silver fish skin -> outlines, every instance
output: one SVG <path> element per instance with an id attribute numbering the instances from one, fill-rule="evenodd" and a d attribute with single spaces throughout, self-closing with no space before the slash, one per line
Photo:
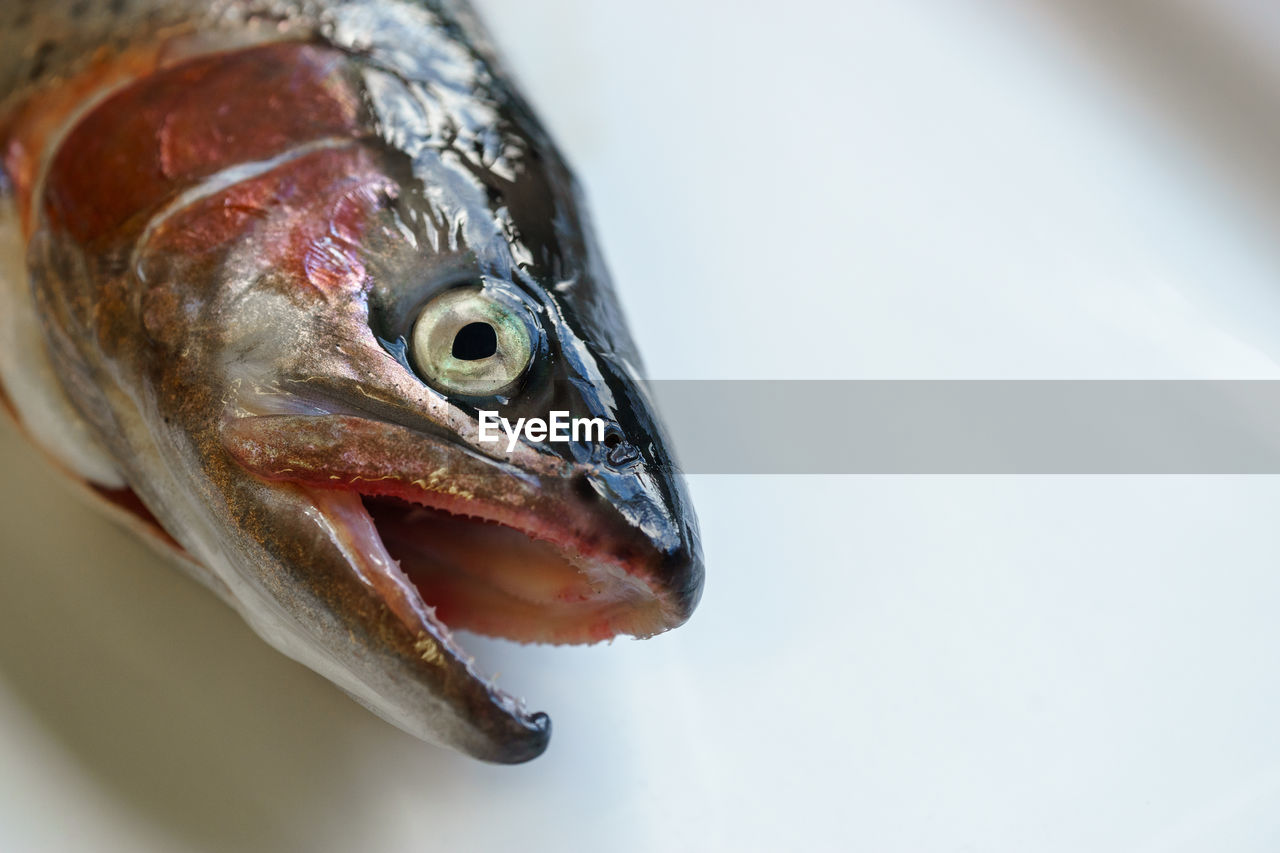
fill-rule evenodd
<path id="1" fill-rule="evenodd" d="M 524 642 L 581 643 L 661 633 L 686 621 L 701 596 L 704 570 L 696 518 L 639 378 L 639 363 L 571 171 L 500 64 L 471 7 L 462 2 L 246 0 L 16 0 L 0 12 L 0 383 L 6 406 L 35 443 L 117 514 L 228 601 L 273 646 L 328 678 L 373 712 L 416 736 L 495 763 L 528 761 L 547 748 L 551 722 L 486 679 L 453 634 L 458 628 Z M 560 441 L 536 431 L 496 442 L 484 438 L 485 411 L 524 424 L 558 411 L 589 427 Z"/>

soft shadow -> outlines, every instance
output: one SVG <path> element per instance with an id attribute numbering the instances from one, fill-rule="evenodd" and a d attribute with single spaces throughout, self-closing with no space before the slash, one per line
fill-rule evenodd
<path id="1" fill-rule="evenodd" d="M 0 496 L 0 679 L 110 797 L 185 844 L 207 850 L 358 848 L 361 803 L 378 793 L 369 783 L 370 767 L 388 755 L 413 761 L 420 784 L 446 786 L 473 762 L 414 740 L 370 715 L 326 682 L 270 649 L 226 605 L 83 504 L 6 422 L 0 428 L 0 470 L 6 474 Z M 418 795 L 428 802 L 434 791 L 420 789 Z"/>
<path id="2" fill-rule="evenodd" d="M 1249 43 L 1227 26 L 1221 10 L 1215 11 L 1211 4 L 1173 3 L 1158 0 L 996 0 L 1045 13 L 1060 32 L 1075 38 L 1082 59 L 1133 95 L 1135 108 L 1150 110 L 1168 120 L 1168 126 L 1205 156 L 1225 179 L 1261 213 L 1270 229 L 1280 228 L 1280 169 L 1276 168 L 1276 153 L 1280 140 L 1280 65 L 1257 43 Z"/>

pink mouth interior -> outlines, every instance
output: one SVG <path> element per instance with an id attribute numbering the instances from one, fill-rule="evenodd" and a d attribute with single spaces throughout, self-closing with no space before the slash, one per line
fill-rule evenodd
<path id="1" fill-rule="evenodd" d="M 395 498 L 365 496 L 363 500 L 385 548 L 417 590 L 425 604 L 435 609 L 436 617 L 448 627 L 523 642 L 568 644 L 600 642 L 621 634 L 648 636 L 668 627 L 661 602 L 646 585 L 618 569 L 576 558 L 573 554 L 507 526 L 426 507 Z"/>

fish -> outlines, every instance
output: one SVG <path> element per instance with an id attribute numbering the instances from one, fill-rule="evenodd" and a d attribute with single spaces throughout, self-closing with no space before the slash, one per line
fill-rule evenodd
<path id="1" fill-rule="evenodd" d="M 416 737 L 494 763 L 520 763 L 544 752 L 551 719 L 493 683 L 459 641 L 459 630 L 526 643 L 577 644 L 656 635 L 685 623 L 701 598 L 705 573 L 696 513 L 649 394 L 576 177 L 506 70 L 474 10 L 459 0 L 8 0 L 0 19 L 0 389 L 21 431 L 95 501 L 229 603 L 267 643 L 328 679 L 372 712 Z M 528 426 L 486 442 L 481 418 Z M 588 427 L 556 435 L 557 417 Z"/>

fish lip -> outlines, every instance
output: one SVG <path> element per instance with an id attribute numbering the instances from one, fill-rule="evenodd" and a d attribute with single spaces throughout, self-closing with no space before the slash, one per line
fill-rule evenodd
<path id="1" fill-rule="evenodd" d="M 367 551 L 386 550 L 379 531 L 376 546 L 367 532 L 377 527 L 363 501 L 366 497 L 393 496 L 454 515 L 471 515 L 506 526 L 529 538 L 552 541 L 561 550 L 572 543 L 581 559 L 592 560 L 624 581 L 643 585 L 658 606 L 651 630 L 618 630 L 636 636 L 649 636 L 676 627 L 687 619 L 697 598 L 685 585 L 665 586 L 655 571 L 673 558 L 671 554 L 645 550 L 639 531 L 619 524 L 622 533 L 630 534 L 629 546 L 647 558 L 628 560 L 608 551 L 608 537 L 567 523 L 549 531 L 544 503 L 572 505 L 574 490 L 582 491 L 582 478 L 534 476 L 462 446 L 394 424 L 357 415 L 312 414 L 304 415 L 244 414 L 227 418 L 223 425 L 223 443 L 237 463 L 256 477 L 299 488 L 319 513 Z M 550 735 L 550 719 L 544 714 L 526 712 L 522 703 L 476 671 L 468 654 L 453 638 L 449 626 L 438 618 L 408 577 L 390 578 L 400 566 L 388 557 L 391 568 L 381 567 L 382 581 L 393 580 L 406 599 L 397 615 L 412 635 L 427 634 L 456 659 L 456 669 L 490 696 L 492 709 L 507 717 L 506 730 L 515 724 L 515 737 L 506 734 L 497 750 L 477 757 L 508 763 L 530 760 L 544 750 Z M 396 466 L 409 464 L 402 455 L 408 445 L 409 454 L 446 473 L 438 483 L 407 482 L 396 475 Z M 370 458 L 353 461 L 350 452 L 366 433 L 390 453 L 391 459 Z M 500 485 L 490 494 L 458 494 L 457 483 L 475 483 L 477 473 Z M 376 593 L 394 611 L 396 593 L 383 588 Z M 695 544 L 693 552 L 695 586 L 700 588 L 701 567 Z M 531 493 L 545 502 L 531 507 L 520 501 Z M 334 511 L 334 501 L 345 502 L 346 514 Z M 391 466 L 385 471 L 367 466 L 380 461 Z M 356 567 L 361 557 L 354 553 L 349 561 Z"/>

